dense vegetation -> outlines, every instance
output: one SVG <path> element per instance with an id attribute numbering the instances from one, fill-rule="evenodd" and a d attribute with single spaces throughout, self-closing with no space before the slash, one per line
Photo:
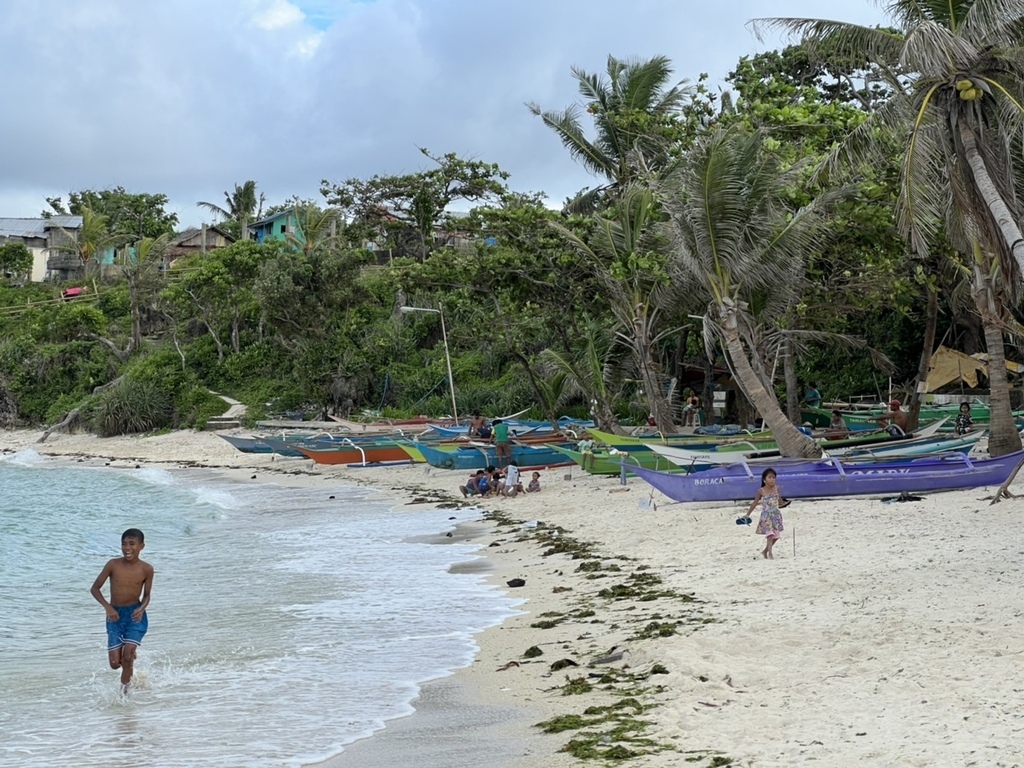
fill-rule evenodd
<path id="1" fill-rule="evenodd" d="M 226 393 L 249 405 L 252 418 L 283 411 L 444 415 L 452 412 L 444 344 L 450 349 L 458 410 L 500 414 L 531 408 L 534 416 L 593 415 L 603 424 L 653 415 L 661 426 L 672 423 L 684 388 L 700 389 L 706 401 L 729 370 L 740 392 L 731 417 L 764 416 L 791 455 L 815 450 L 791 425 L 804 384 L 817 381 L 828 398 L 887 393 L 890 380 L 909 400 L 937 342 L 1002 359 L 1004 339 L 1015 334 L 1019 278 L 1016 186 L 1019 182 L 1020 86 L 1016 59 L 1021 15 L 984 1 L 933 4 L 893 2 L 895 31 L 810 22 L 784 22 L 809 37 L 803 44 L 740 59 L 721 97 L 699 80 L 674 82 L 670 61 L 609 59 L 603 75 L 574 69 L 582 99 L 564 110 L 529 107 L 600 181 L 553 212 L 492 163 L 424 152 L 427 169 L 419 173 L 322 182 L 323 201 L 288 200 L 268 212 L 294 208 L 302 232 L 265 245 L 248 241 L 167 263 L 167 237 L 176 224 L 162 195 L 134 195 L 121 189 L 72 193 L 67 210 L 87 217 L 73 248 L 85 265 L 89 292 L 72 302 L 59 300 L 60 285 L 24 283 L 25 254 L 7 247 L 0 253 L 8 284 L 0 287 L 0 417 L 6 423 L 53 424 L 75 408 L 100 435 L 200 424 L 225 408 L 208 390 Z M 264 200 L 251 180 L 225 193 L 225 206 L 203 203 L 237 233 L 263 213 Z M 122 249 L 117 268 L 100 270 L 95 255 L 110 245 Z M 993 414 L 1003 396 L 1010 428 L 1008 385 L 993 378 Z M 62 199 L 49 199 L 53 211 L 66 211 Z"/>

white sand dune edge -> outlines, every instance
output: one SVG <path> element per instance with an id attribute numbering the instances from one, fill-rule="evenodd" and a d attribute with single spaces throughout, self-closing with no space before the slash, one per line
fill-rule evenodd
<path id="1" fill-rule="evenodd" d="M 618 701 L 599 687 L 586 695 L 562 696 L 564 680 L 604 669 L 646 671 L 660 663 L 669 674 L 651 676 L 646 685 L 665 685 L 665 691 L 640 695 L 641 702 L 659 704 L 641 716 L 653 723 L 645 735 L 674 749 L 638 758 L 631 765 L 675 766 L 686 757 L 719 754 L 756 766 L 1008 766 L 1024 762 L 1024 673 L 1024 558 L 1023 501 L 1015 499 L 989 506 L 990 489 L 935 494 L 919 502 L 884 504 L 874 498 L 795 503 L 784 511 L 787 530 L 772 562 L 758 556 L 764 540 L 734 522 L 741 505 L 680 506 L 654 493 L 651 509 L 649 487 L 635 479 L 621 493 L 616 479 L 601 479 L 555 468 L 545 473 L 541 494 L 482 502 L 516 521 L 538 520 L 592 546 L 603 565 L 618 564 L 622 571 L 591 580 L 566 553 L 543 557 L 532 527 L 502 526 L 486 537 L 497 583 L 520 575 L 525 613 L 479 635 L 477 661 L 454 677 L 494 706 L 525 708 L 540 720 Z M 0 432 L 1 449 L 32 447 L 44 454 L 103 457 L 119 462 L 185 463 L 226 469 L 240 477 L 307 484 L 320 477 L 374 486 L 406 502 L 421 488 L 456 493 L 464 474 L 414 466 L 364 469 L 310 468 L 310 462 L 243 455 L 210 433 L 179 432 L 144 439 L 57 435 L 37 446 L 38 432 Z M 599 589 L 627 583 L 630 573 L 658 574 L 666 588 L 693 595 L 700 603 L 613 601 L 596 596 Z M 560 750 L 573 733 L 539 736 L 523 720 L 523 754 L 516 764 L 522 768 L 579 764 Z M 677 635 L 632 640 L 642 627 L 687 617 L 712 623 L 681 626 Z M 586 665 L 614 648 L 626 651 L 620 659 L 597 669 Z M 531 628 L 548 612 L 563 614 L 554 629 Z M 551 673 L 548 665 L 566 657 L 581 666 Z M 523 651 L 535 644 L 545 651 L 538 659 L 524 660 Z M 595 615 L 564 619 L 586 608 Z M 1023 478 L 1010 489 L 1024 493 Z"/>

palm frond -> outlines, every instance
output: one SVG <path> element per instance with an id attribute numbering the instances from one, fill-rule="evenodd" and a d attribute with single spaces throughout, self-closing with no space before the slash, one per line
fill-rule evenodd
<path id="1" fill-rule="evenodd" d="M 563 112 L 543 111 L 537 104 L 526 104 L 531 112 L 541 118 L 544 124 L 555 132 L 574 160 L 581 163 L 588 171 L 607 177 L 613 177 L 615 168 L 608 157 L 586 138 L 580 123 L 579 108 L 574 105 L 567 107 Z"/>
<path id="2" fill-rule="evenodd" d="M 1020 43 L 1020 29 L 1024 19 L 1024 0 L 974 0 L 968 8 L 961 27 L 960 33 L 979 46 L 993 44 L 1015 45 Z"/>
<path id="3" fill-rule="evenodd" d="M 889 30 L 879 29 L 840 21 L 806 18 L 760 18 L 749 21 L 748 25 L 762 42 L 764 31 L 778 30 L 800 39 L 812 54 L 816 52 L 818 45 L 827 42 L 830 48 L 843 56 L 862 58 L 891 66 L 897 62 L 903 46 L 903 39 Z"/>
<path id="4" fill-rule="evenodd" d="M 923 73 L 935 78 L 941 73 L 945 73 L 952 77 L 958 72 L 969 71 L 979 56 L 979 50 L 971 41 L 939 23 L 931 21 L 923 21 L 908 33 L 903 43 L 898 62 L 902 70 L 908 74 Z"/>
<path id="5" fill-rule="evenodd" d="M 232 218 L 231 213 L 220 206 L 209 202 L 200 201 L 195 204 L 201 208 L 210 212 L 224 220 L 229 220 Z"/>

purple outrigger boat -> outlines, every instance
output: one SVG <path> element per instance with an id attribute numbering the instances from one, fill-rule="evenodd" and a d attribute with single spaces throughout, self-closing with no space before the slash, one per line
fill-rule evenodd
<path id="1" fill-rule="evenodd" d="M 864 462 L 843 461 L 835 457 L 818 460 L 781 459 L 770 465 L 776 471 L 779 485 L 787 498 L 806 498 L 927 492 L 1003 485 L 1024 463 L 1024 450 L 996 458 L 972 459 L 962 452 L 911 459 Z M 689 474 L 679 474 L 629 466 L 630 470 L 670 498 L 680 502 L 752 500 L 761 483 L 761 473 L 768 465 L 739 462 Z"/>

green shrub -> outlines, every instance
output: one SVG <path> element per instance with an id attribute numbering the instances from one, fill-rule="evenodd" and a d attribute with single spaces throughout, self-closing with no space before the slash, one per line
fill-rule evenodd
<path id="1" fill-rule="evenodd" d="M 85 398 L 78 398 L 70 394 L 63 394 L 46 410 L 45 421 L 46 424 L 50 425 L 61 422 L 68 413 L 76 407 L 80 407 L 85 402 Z"/>
<path id="2" fill-rule="evenodd" d="M 175 426 L 182 428 L 189 428 L 202 429 L 210 418 L 223 414 L 227 409 L 227 404 L 204 387 L 197 385 L 188 390 L 175 400 L 176 422 Z"/>
<path id="3" fill-rule="evenodd" d="M 103 437 L 144 432 L 171 426 L 172 407 L 168 396 L 154 382 L 125 378 L 116 386 L 99 395 L 92 421 L 92 431 Z"/>

